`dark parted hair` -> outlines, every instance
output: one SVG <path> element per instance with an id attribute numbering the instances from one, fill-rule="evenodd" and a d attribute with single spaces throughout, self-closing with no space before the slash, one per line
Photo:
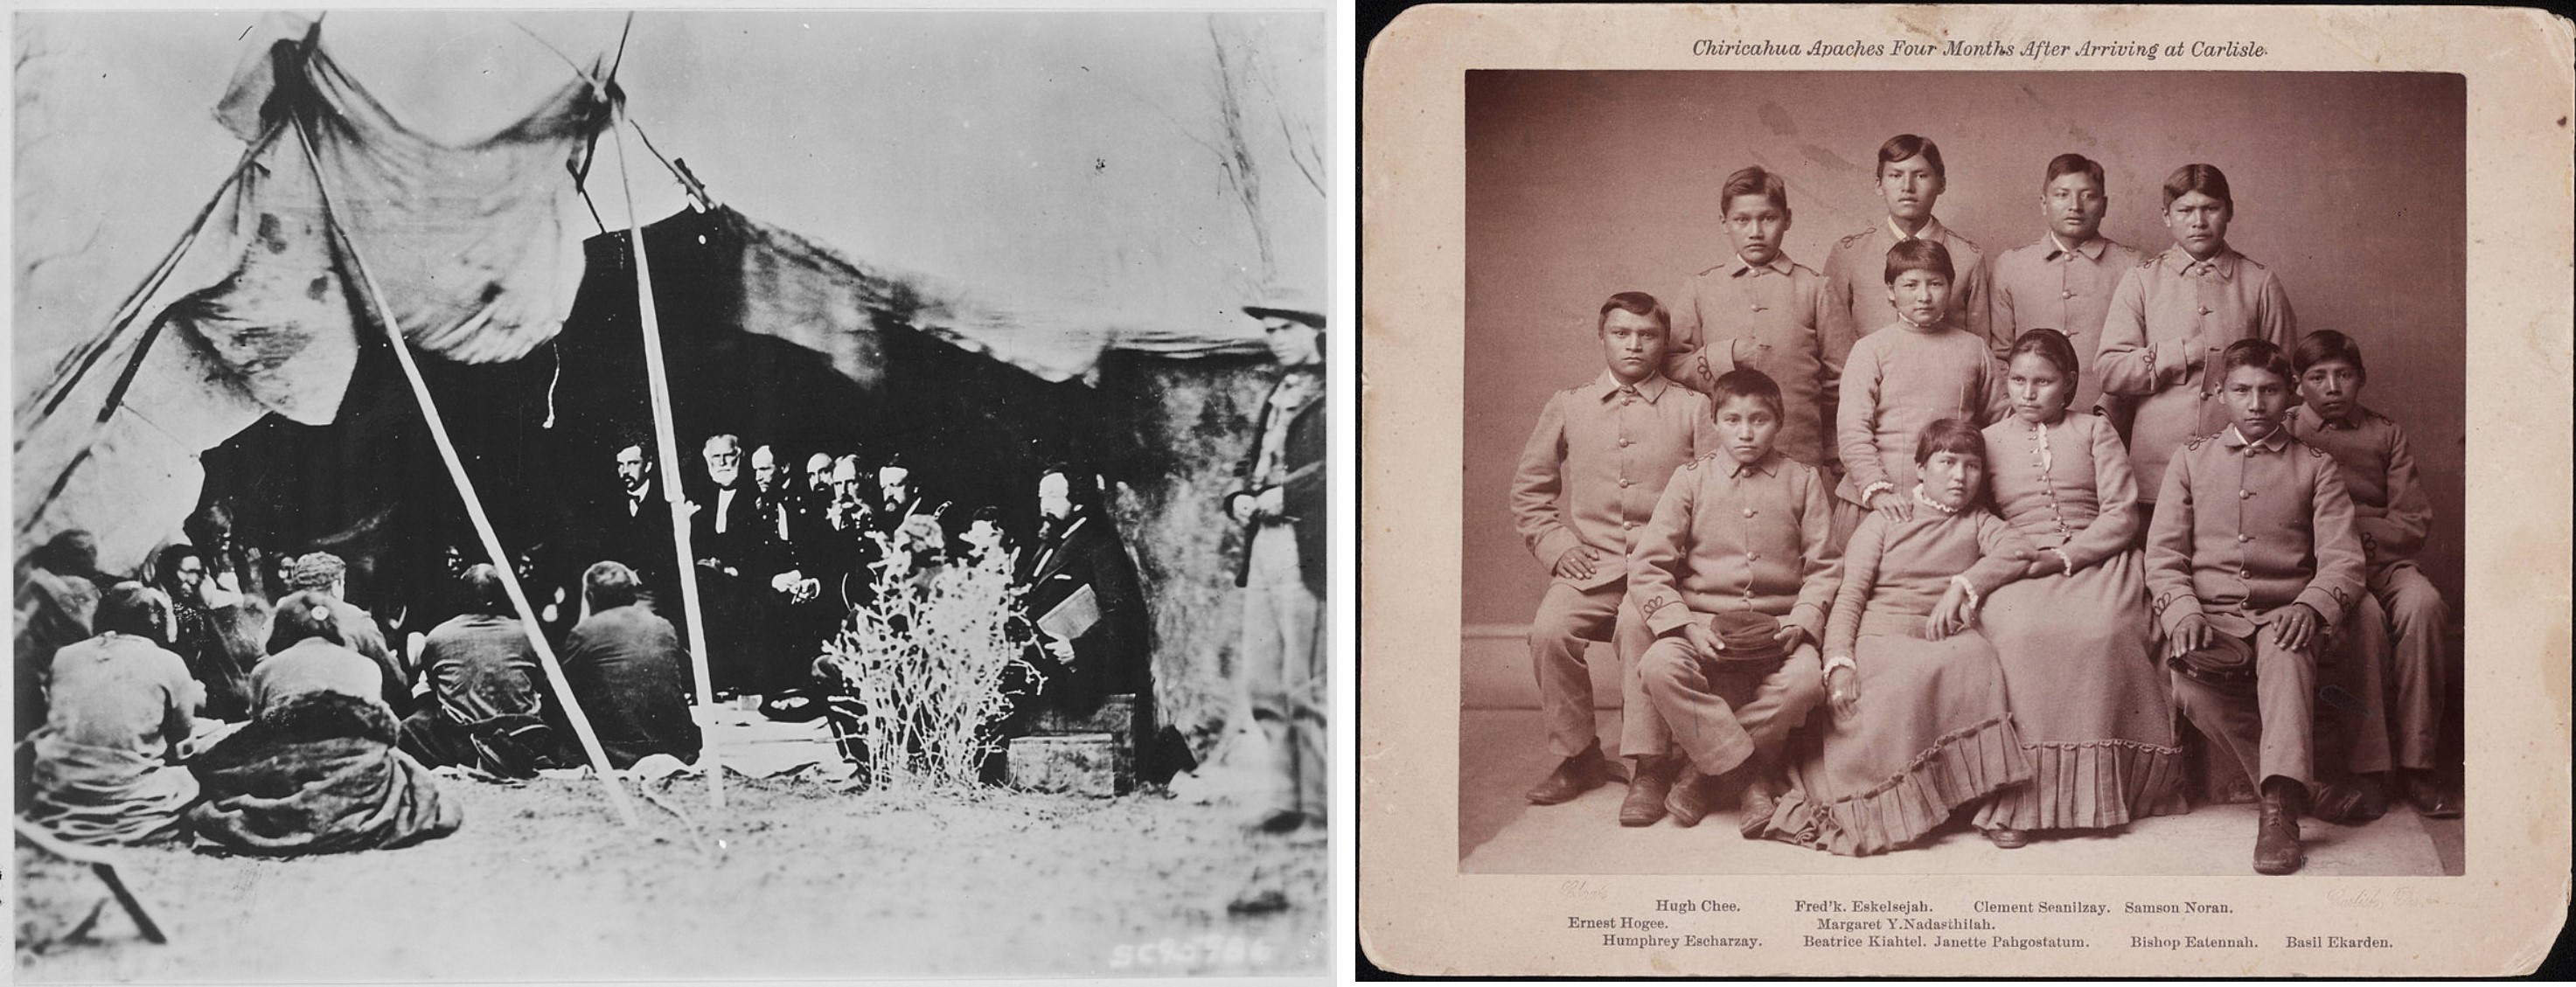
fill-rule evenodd
<path id="1" fill-rule="evenodd" d="M 497 616 L 512 616 L 515 612 L 515 608 L 508 595 L 506 586 L 497 568 L 489 563 L 478 563 L 465 568 L 458 577 L 464 596 L 464 603 L 469 612 Z"/>
<path id="2" fill-rule="evenodd" d="M 2070 340 L 2060 331 L 2048 328 L 2036 328 L 2024 332 L 2015 340 L 2005 357 L 2007 365 L 2019 356 L 2026 353 L 2038 355 L 2052 363 L 2071 384 L 2078 379 L 2079 369 L 2077 353 Z"/>
<path id="3" fill-rule="evenodd" d="M 2217 166 L 2201 163 L 2185 164 L 2169 176 L 2162 186 L 2163 205 L 2168 208 L 2177 199 L 2186 194 L 2199 192 L 2219 201 L 2232 211 L 2232 199 L 2227 178 Z"/>
<path id="4" fill-rule="evenodd" d="M 332 597 L 320 591 L 306 590 L 293 593 L 279 602 L 274 615 L 267 651 L 274 655 L 308 638 L 319 637 L 333 644 L 345 646 L 347 642 L 344 631 L 338 624 Z"/>
<path id="5" fill-rule="evenodd" d="M 1873 172 L 1874 180 L 1883 176 L 1884 166 L 1919 156 L 1924 158 L 1936 176 L 1946 181 L 1946 170 L 1937 144 L 1930 139 L 1906 132 L 1888 139 L 1878 150 Z"/>
<path id="6" fill-rule="evenodd" d="M 1748 166 L 1729 175 L 1721 186 L 1721 211 L 1730 210 L 1732 202 L 1740 196 L 1758 195 L 1777 207 L 1785 220 L 1793 219 L 1785 183 L 1778 175 L 1758 166 Z"/>
<path id="7" fill-rule="evenodd" d="M 1596 335 L 1605 331 L 1608 313 L 1617 310 L 1649 317 L 1659 325 L 1668 335 L 1671 331 L 1671 318 L 1665 306 L 1652 295 L 1644 292 L 1627 291 L 1612 295 L 1601 305 L 1596 323 Z"/>
<path id="8" fill-rule="evenodd" d="M 30 553 L 29 562 L 57 575 L 88 577 L 97 572 L 97 553 L 95 536 L 89 530 L 76 528 L 61 531 Z"/>
<path id="9" fill-rule="evenodd" d="M 99 602 L 94 619 L 95 631 L 102 633 L 112 632 L 146 638 L 165 648 L 171 644 L 172 603 L 167 595 L 138 581 L 127 580 L 116 583 L 107 589 Z"/>
<path id="10" fill-rule="evenodd" d="M 2333 330 L 2317 330 L 2304 334 L 2293 349 L 2293 361 L 2298 373 L 2303 375 L 2307 369 L 2318 363 L 2333 361 L 2347 362 L 2367 380 L 2367 372 L 2359 345 L 2343 333 Z"/>
<path id="11" fill-rule="evenodd" d="M 166 545 L 155 554 L 152 572 L 157 582 L 164 585 L 174 584 L 179 564 L 186 559 L 195 558 L 203 560 L 204 556 L 195 546 L 184 543 Z"/>
<path id="12" fill-rule="evenodd" d="M 1955 284 L 1957 280 L 1952 258 L 1946 247 L 1935 241 L 1920 238 L 1901 241 L 1893 246 L 1887 254 L 1884 271 L 1884 283 L 1891 285 L 1905 272 L 1918 270 L 1938 273 L 1947 281 Z"/>
<path id="13" fill-rule="evenodd" d="M 1975 456 L 1980 462 L 1987 462 L 1987 448 L 1981 431 L 1971 423 L 1955 418 L 1942 418 L 1927 424 L 1918 435 L 1915 452 L 1915 462 L 1918 467 L 1926 463 L 1932 455 L 1941 452 Z"/>
<path id="14" fill-rule="evenodd" d="M 2221 376 L 2241 367 L 2256 367 L 2276 374 L 2286 383 L 2296 383 L 2300 375 L 2289 358 L 2278 346 L 2264 339 L 2249 338 L 2239 340 L 2229 345 L 2222 353 Z"/>
<path id="15" fill-rule="evenodd" d="M 601 561 L 588 568 L 583 577 L 584 596 L 594 614 L 606 610 L 635 603 L 638 598 L 638 580 L 633 570 L 616 561 Z"/>
<path id="16" fill-rule="evenodd" d="M 2043 191 L 2057 179 L 2066 175 L 2079 173 L 2087 175 L 2098 189 L 2102 189 L 2107 196 L 2107 185 L 2104 169 L 2099 163 L 2080 154 L 2070 152 L 2057 155 L 2048 163 L 2043 181 Z"/>
<path id="17" fill-rule="evenodd" d="M 1711 410 L 1712 416 L 1731 399 L 1747 398 L 1767 406 L 1776 419 L 1785 416 L 1783 395 L 1776 381 L 1761 371 L 1749 368 L 1739 368 L 1719 375 L 1711 385 Z"/>
<path id="18" fill-rule="evenodd" d="M 211 552 L 219 542 L 229 540 L 233 528 L 229 510 L 222 503 L 212 503 L 189 515 L 182 523 L 182 531 L 192 543 L 203 546 Z"/>

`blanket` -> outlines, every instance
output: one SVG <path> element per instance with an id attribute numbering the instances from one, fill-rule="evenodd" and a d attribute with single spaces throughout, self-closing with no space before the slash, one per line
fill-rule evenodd
<path id="1" fill-rule="evenodd" d="M 462 808 L 453 798 L 443 798 L 430 771 L 394 747 L 396 727 L 389 711 L 374 702 L 342 694 L 317 692 L 283 697 L 251 723 L 199 755 L 191 765 L 207 799 L 187 814 L 201 847 L 259 856 L 287 856 L 399 847 L 448 835 L 462 825 Z"/>
<path id="2" fill-rule="evenodd" d="M 26 815 L 69 842 L 98 845 L 143 844 L 183 836 L 180 821 L 184 811 L 196 798 L 200 787 L 188 771 L 128 750 L 77 743 L 46 729 L 40 729 L 28 742 L 33 749 L 32 792 Z"/>

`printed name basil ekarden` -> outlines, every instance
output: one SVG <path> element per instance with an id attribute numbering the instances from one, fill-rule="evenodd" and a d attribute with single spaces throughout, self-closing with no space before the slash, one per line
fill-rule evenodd
<path id="1" fill-rule="evenodd" d="M 2017 44 L 1998 40 L 1978 42 L 1951 40 L 1936 44 L 1899 40 L 1878 44 L 1858 41 L 1844 42 L 1781 43 L 1767 39 L 1752 41 L 1695 39 L 1691 53 L 1698 57 L 1815 57 L 1846 58 L 1898 56 L 1903 57 L 1924 56 L 2037 59 L 2058 57 L 2155 59 L 2159 57 L 2261 58 L 2270 54 L 2264 45 L 2247 41 L 2145 43 L 2122 41 L 2082 41 L 2072 44 L 2034 39 Z"/>

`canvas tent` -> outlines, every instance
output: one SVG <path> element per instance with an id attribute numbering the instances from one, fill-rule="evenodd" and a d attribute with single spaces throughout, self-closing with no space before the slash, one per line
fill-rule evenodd
<path id="1" fill-rule="evenodd" d="M 511 551 L 576 550 L 580 517 L 609 483 L 608 452 L 647 418 L 633 268 L 623 233 L 576 239 L 577 190 L 608 122 L 610 94 L 577 77 L 489 138 L 451 145 L 406 129 L 306 30 L 248 60 L 218 112 L 248 150 L 202 219 L 108 329 L 64 357 L 44 386 L 22 397 L 17 424 L 17 505 L 21 549 L 71 526 L 99 532 L 109 568 L 130 568 L 201 502 L 228 505 L 244 540 L 284 553 L 327 544 L 358 561 L 362 595 L 423 601 L 446 545 L 473 545 L 374 310 L 391 311 L 502 541 Z M 722 205 L 676 213 L 644 230 L 683 445 L 719 429 L 792 448 L 907 455 L 933 495 L 1004 508 L 1017 531 L 1032 529 L 1026 495 L 1039 464 L 1057 458 L 1091 462 L 1115 485 L 1112 506 L 1155 602 L 1158 671 L 1171 721 L 1203 724 L 1222 712 L 1222 655 L 1231 634 L 1229 531 L 1215 501 L 1246 445 L 1267 369 L 1257 344 L 1236 325 L 1194 334 L 987 303 L 940 280 L 855 260 Z M 328 189 L 347 241 L 326 235 L 321 198 Z"/>

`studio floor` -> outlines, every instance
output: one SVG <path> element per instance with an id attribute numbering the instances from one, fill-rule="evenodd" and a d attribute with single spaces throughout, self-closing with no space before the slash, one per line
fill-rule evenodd
<path id="1" fill-rule="evenodd" d="M 2142 819 L 2118 834 L 2045 839 L 2009 852 L 1992 846 L 1960 817 L 1915 847 L 1878 857 L 1845 858 L 1787 844 L 1741 839 L 1731 803 L 1693 829 L 1663 821 L 1649 828 L 1622 828 L 1616 820 L 1625 785 L 1613 782 L 1561 806 L 1530 806 L 1523 794 L 1552 768 L 1536 709 L 1469 709 L 1462 711 L 1460 742 L 1460 870 L 1475 873 L 1793 873 L 1878 874 L 1931 873 L 2249 875 L 2257 809 L 2251 804 L 2201 806 L 2184 815 Z M 2335 876 L 2462 874 L 2463 820 L 2426 820 L 2401 803 L 2377 821 L 2348 827 L 2303 819 L 2302 832 L 2308 860 L 2302 874 Z M 1605 749 L 1616 749 L 1618 711 L 1598 713 Z"/>

